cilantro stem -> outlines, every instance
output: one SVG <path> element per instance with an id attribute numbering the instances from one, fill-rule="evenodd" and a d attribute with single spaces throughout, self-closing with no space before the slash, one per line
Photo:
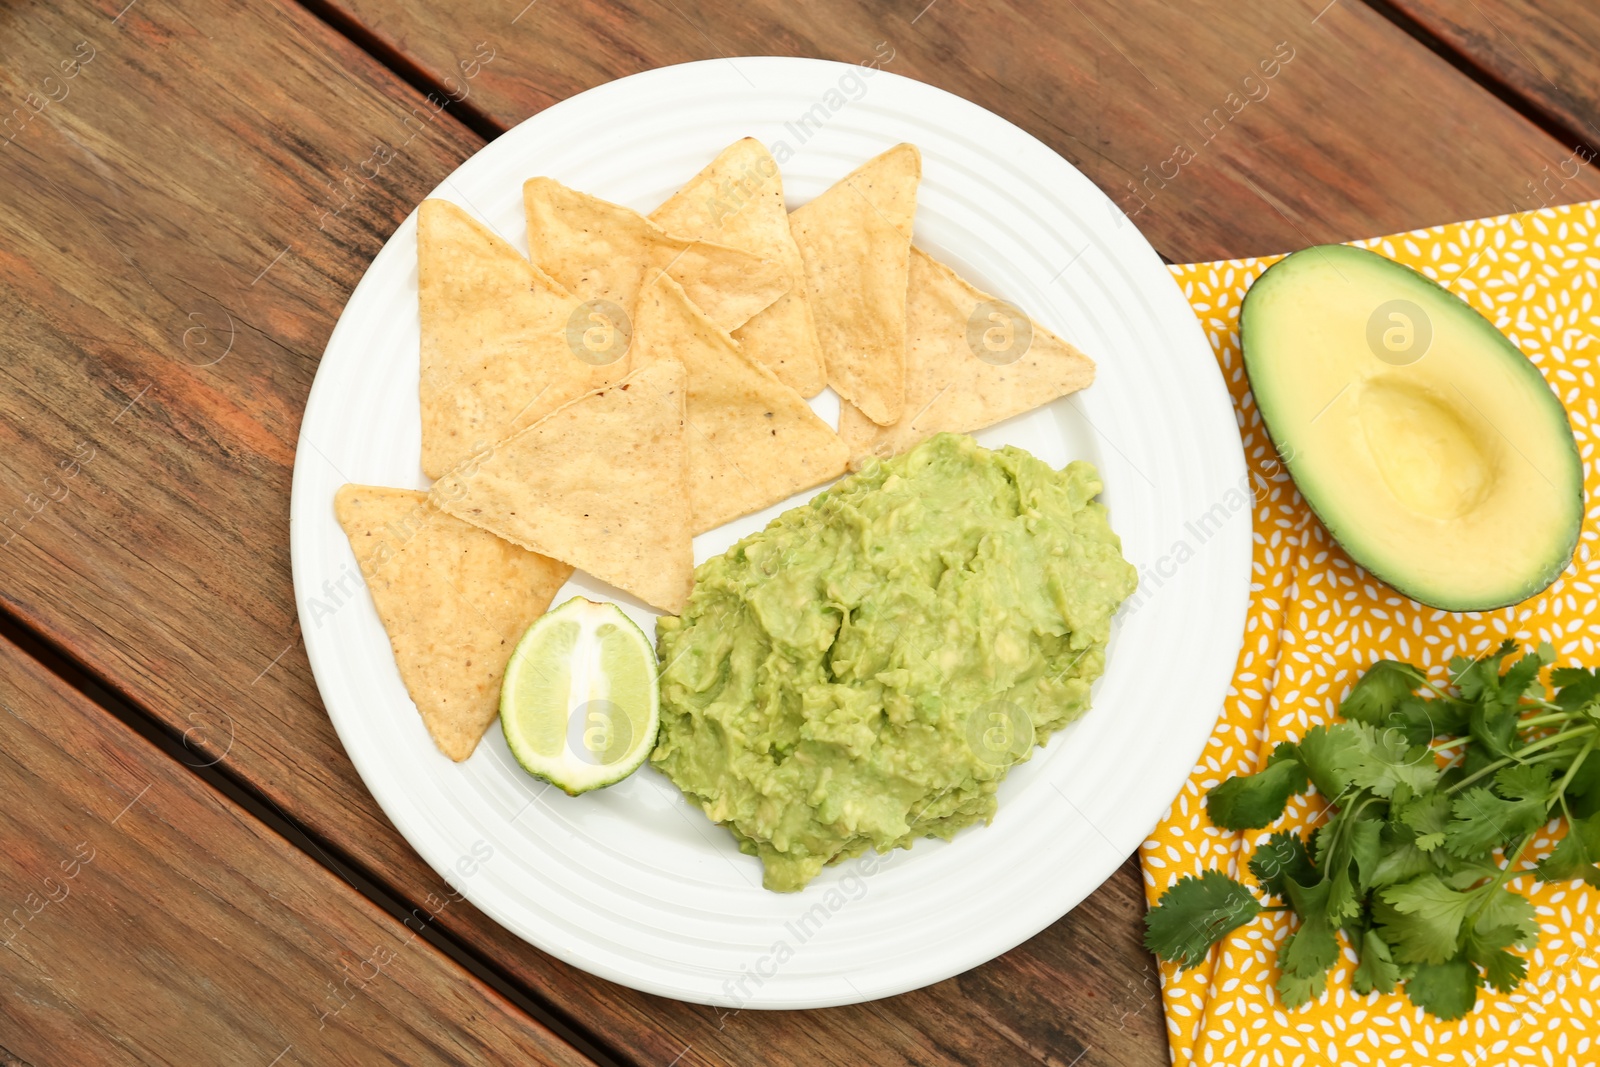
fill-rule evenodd
<path id="1" fill-rule="evenodd" d="M 1462 789 L 1488 774 L 1492 773 L 1512 762 L 1508 756 L 1495 761 L 1450 786 L 1444 790 L 1446 796 Z"/>
<path id="2" fill-rule="evenodd" d="M 1565 792 L 1580 766 L 1593 750 L 1599 738 L 1591 736 L 1587 742 L 1581 747 L 1566 773 L 1555 787 L 1551 797 L 1547 802 L 1547 810 L 1559 804 L 1570 825 L 1572 817 L 1565 798 Z M 1508 855 L 1506 871 L 1513 877 L 1538 872 L 1540 868 L 1539 864 L 1517 870 L 1513 872 L 1510 869 L 1532 836 L 1538 832 L 1537 827 L 1517 850 L 1515 856 Z"/>
<path id="3" fill-rule="evenodd" d="M 1593 750 L 1598 739 L 1593 734 L 1593 727 L 1583 731 L 1570 731 L 1573 735 L 1586 732 L 1591 735 L 1579 751 L 1571 766 L 1556 786 L 1546 803 L 1547 811 L 1559 803 L 1565 811 L 1565 791 L 1583 762 Z M 1529 831 L 1515 847 L 1505 853 L 1505 865 L 1492 883 L 1493 889 L 1497 889 L 1512 877 L 1536 871 L 1538 866 L 1517 870 L 1513 870 L 1521 855 L 1537 834 L 1543 829 L 1542 825 Z M 1472 919 L 1476 918 L 1493 896 L 1492 889 L 1473 912 Z M 1550 753 L 1534 762 L 1566 753 Z"/>
<path id="4" fill-rule="evenodd" d="M 1551 736 L 1528 746 L 1515 755 L 1501 758 L 1496 760 L 1444 790 L 1446 795 L 1452 794 L 1480 779 L 1514 762 L 1526 764 L 1535 764 L 1551 759 L 1561 758 L 1567 752 L 1550 752 L 1533 759 L 1523 758 L 1527 753 L 1575 737 L 1593 733 L 1596 727 L 1583 727 L 1565 733 Z"/>
<path id="5" fill-rule="evenodd" d="M 1452 794 L 1460 788 L 1470 785 L 1479 779 L 1513 762 L 1518 762 L 1524 766 L 1530 766 L 1553 760 L 1557 760 L 1571 754 L 1571 750 L 1556 750 L 1542 753 L 1529 759 L 1520 761 L 1509 757 L 1496 761 L 1445 790 L 1446 795 Z"/>
<path id="6" fill-rule="evenodd" d="M 1576 713 L 1563 711 L 1559 711 L 1548 714 L 1536 716 L 1520 720 L 1518 724 L 1519 729 L 1535 728 L 1553 723 L 1569 721 L 1580 716 Z M 1550 707 L 1556 707 L 1553 705 L 1543 705 Z"/>
<path id="7" fill-rule="evenodd" d="M 1584 717 L 1577 713 L 1558 709 L 1557 711 L 1520 720 L 1517 725 L 1519 730 L 1533 729 Z M 1468 735 L 1462 735 L 1428 745 L 1431 751 L 1440 752 L 1461 745 L 1470 743 L 1475 739 Z M 1539 706 L 1555 708 L 1557 706 L 1540 701 Z"/>
<path id="8" fill-rule="evenodd" d="M 1424 677 L 1422 684 L 1436 694 L 1438 698 L 1451 703 L 1466 705 L 1472 703 L 1453 694 L 1446 689 Z"/>
<path id="9" fill-rule="evenodd" d="M 1325 825 L 1325 830 L 1328 840 L 1326 847 L 1318 850 L 1323 856 L 1332 856 L 1334 850 L 1341 842 L 1341 836 L 1348 834 L 1348 827 L 1358 819 L 1362 811 L 1376 801 L 1377 797 L 1367 796 L 1350 808 L 1340 808 Z"/>
<path id="10" fill-rule="evenodd" d="M 1473 910 L 1467 922 L 1474 922 L 1478 916 L 1487 906 L 1493 898 L 1495 891 L 1502 887 L 1510 878 L 1528 872 L 1524 871 L 1513 871 L 1513 867 L 1532 840 L 1543 829 L 1542 825 L 1528 832 L 1514 848 L 1505 852 L 1505 866 L 1501 868 L 1483 898 Z"/>
<path id="11" fill-rule="evenodd" d="M 1559 801 L 1565 811 L 1565 802 L 1564 795 L 1568 786 L 1585 760 L 1594 748 L 1597 740 L 1596 736 L 1590 736 L 1576 756 L 1567 771 L 1554 790 L 1554 795 L 1547 805 L 1547 808 L 1553 806 Z"/>
<path id="12" fill-rule="evenodd" d="M 1519 750 L 1512 758 L 1522 761 L 1522 757 L 1530 753 L 1573 738 L 1593 734 L 1598 727 L 1591 725 L 1581 727 L 1548 736 L 1532 743 Z"/>

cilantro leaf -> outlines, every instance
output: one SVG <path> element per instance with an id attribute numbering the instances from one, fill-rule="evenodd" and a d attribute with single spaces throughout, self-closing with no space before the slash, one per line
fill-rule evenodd
<path id="1" fill-rule="evenodd" d="M 1478 915 L 1463 939 L 1465 956 L 1471 962 L 1484 968 L 1488 983 L 1501 992 L 1511 992 L 1526 974 L 1526 960 L 1505 950 L 1511 947 L 1529 947 L 1537 938 L 1536 914 L 1531 903 L 1519 895 L 1491 885 L 1473 895 L 1486 893 Z"/>
<path id="2" fill-rule="evenodd" d="M 1327 969 L 1319 970 L 1308 968 L 1302 971 L 1292 971 L 1286 968 L 1281 970 L 1276 986 L 1280 998 L 1287 1007 L 1296 1008 L 1321 996 L 1326 990 Z M 1297 931 L 1286 939 L 1280 951 L 1280 959 L 1294 950 L 1301 937 L 1303 931 Z"/>
<path id="3" fill-rule="evenodd" d="M 1336 723 L 1329 726 L 1317 726 L 1308 731 L 1298 746 L 1299 760 L 1320 792 L 1334 799 L 1352 787 L 1370 790 L 1387 799 L 1402 783 L 1414 792 L 1432 788 L 1438 783 L 1439 773 L 1430 750 L 1410 744 L 1403 730 L 1389 726 L 1381 730 L 1364 723 Z"/>
<path id="4" fill-rule="evenodd" d="M 1600 867 L 1595 866 L 1600 858 L 1588 849 L 1581 836 L 1569 827 L 1569 833 L 1538 866 L 1537 875 L 1540 880 L 1546 882 L 1580 879 L 1593 887 L 1600 888 Z"/>
<path id="5" fill-rule="evenodd" d="M 1510 928 L 1496 928 L 1483 935 L 1469 934 L 1465 941 L 1465 957 L 1472 963 L 1485 969 L 1487 983 L 1499 991 L 1508 993 L 1514 990 L 1526 974 L 1526 959 L 1507 951 L 1507 946 L 1518 942 Z"/>
<path id="6" fill-rule="evenodd" d="M 1467 697 L 1478 702 L 1468 717 L 1469 733 L 1493 759 L 1509 756 L 1522 742 L 1517 733 L 1521 708 L 1520 700 L 1526 695 L 1542 696 L 1542 688 L 1537 677 L 1543 662 L 1536 654 L 1520 657 L 1501 677 L 1498 664 L 1514 646 L 1507 641 L 1494 656 L 1477 661 L 1467 675 L 1479 691 L 1477 695 Z M 1462 686 L 1463 695 L 1467 695 L 1468 687 Z"/>
<path id="7" fill-rule="evenodd" d="M 1359 910 L 1359 901 L 1354 898 L 1357 890 L 1365 891 L 1376 872 L 1380 857 L 1382 823 L 1377 819 L 1361 817 L 1365 809 L 1358 805 L 1341 810 L 1324 828 L 1316 840 L 1316 863 L 1332 884 L 1333 899 L 1330 904 L 1330 917 L 1337 918 L 1355 915 Z M 1353 876 L 1350 870 L 1353 862 L 1357 869 Z"/>
<path id="8" fill-rule="evenodd" d="M 1277 986 L 1280 996 L 1288 1007 L 1296 1007 L 1321 994 L 1326 988 L 1326 973 L 1338 959 L 1339 949 L 1334 927 L 1327 917 L 1328 882 L 1307 888 L 1291 882 L 1287 888 L 1300 920 L 1299 926 L 1278 950 L 1278 962 L 1281 972 Z"/>
<path id="9" fill-rule="evenodd" d="M 1566 794 L 1570 811 L 1573 816 L 1582 819 L 1600 812 L 1600 750 L 1591 749 L 1577 765 L 1575 770 L 1568 764 L 1572 776 L 1567 784 Z"/>
<path id="10" fill-rule="evenodd" d="M 1476 682 L 1473 669 L 1476 661 L 1466 656 L 1454 656 L 1449 661 L 1447 667 L 1450 683 L 1455 686 L 1463 699 L 1471 701 L 1477 700 L 1481 695 L 1481 685 Z"/>
<path id="11" fill-rule="evenodd" d="M 1484 854 L 1531 831 L 1546 821 L 1547 810 L 1546 785 L 1537 789 L 1529 789 L 1531 774 L 1521 773 L 1512 776 L 1508 787 L 1498 775 L 1495 786 L 1513 792 L 1512 798 L 1503 797 L 1485 787 L 1474 787 L 1457 796 L 1452 803 L 1453 819 L 1445 829 L 1445 847 L 1453 855 L 1465 858 Z M 1535 766 L 1507 769 L 1546 774 L 1547 767 Z"/>
<path id="12" fill-rule="evenodd" d="M 1600 671 L 1573 667 L 1563 667 L 1551 671 L 1550 680 L 1556 691 L 1553 702 L 1563 709 L 1575 710 L 1600 696 Z"/>
<path id="13" fill-rule="evenodd" d="M 1455 958 L 1446 962 L 1419 965 L 1405 985 L 1407 996 L 1415 1004 L 1444 1021 L 1462 1017 L 1475 1006 L 1480 978 L 1477 969 L 1464 959 Z"/>
<path id="14" fill-rule="evenodd" d="M 1326 878 L 1312 883 L 1285 882 L 1285 887 L 1290 903 L 1302 920 L 1314 914 L 1322 914 L 1326 912 L 1328 896 L 1331 890 L 1331 884 Z"/>
<path id="15" fill-rule="evenodd" d="M 1265 892 L 1278 899 L 1287 899 L 1286 881 L 1291 880 L 1304 884 L 1315 881 L 1317 876 L 1312 866 L 1303 840 L 1294 833 L 1277 832 L 1271 835 L 1268 840 L 1256 849 L 1249 862 L 1249 868 Z"/>
<path id="16" fill-rule="evenodd" d="M 1400 976 L 1400 968 L 1393 962 L 1389 947 L 1375 929 L 1367 929 L 1360 940 L 1360 961 L 1352 976 L 1352 985 L 1356 993 L 1364 995 L 1374 992 L 1392 993 Z"/>
<path id="17" fill-rule="evenodd" d="M 1430 738 L 1420 739 L 1419 743 L 1425 742 L 1435 736 L 1454 736 L 1466 732 L 1468 724 L 1471 705 L 1465 701 L 1455 700 L 1436 700 L 1428 702 L 1424 712 L 1431 728 Z"/>
<path id="18" fill-rule="evenodd" d="M 1471 737 L 1482 745 L 1485 754 L 1496 759 L 1510 756 L 1517 745 L 1516 733 L 1519 717 L 1515 708 L 1500 706 L 1489 701 L 1473 707 L 1469 719 L 1469 730 Z"/>
<path id="19" fill-rule="evenodd" d="M 1468 959 L 1481 965 L 1493 952 L 1513 947 L 1526 947 L 1529 942 L 1524 933 L 1517 925 L 1502 925 L 1468 929 L 1463 939 L 1463 943 Z"/>
<path id="20" fill-rule="evenodd" d="M 1481 886 L 1486 879 L 1493 880 L 1500 874 L 1501 868 L 1489 860 L 1476 861 L 1455 859 L 1446 853 L 1435 853 L 1431 858 L 1436 861 L 1441 861 L 1439 869 L 1441 880 L 1450 887 L 1464 892 Z"/>
<path id="21" fill-rule="evenodd" d="M 1308 785 L 1305 769 L 1293 755 L 1294 746 L 1285 743 L 1278 746 L 1265 768 L 1252 775 L 1231 777 L 1209 791 L 1206 798 L 1206 809 L 1213 823 L 1221 828 L 1234 831 L 1263 828 L 1281 817 L 1289 797 L 1304 792 Z"/>
<path id="22" fill-rule="evenodd" d="M 1499 703 L 1506 706 L 1515 706 L 1523 696 L 1543 697 L 1543 690 L 1538 679 L 1538 674 L 1544 664 L 1538 654 L 1528 654 L 1520 658 L 1509 667 L 1501 677 L 1497 697 Z"/>
<path id="23" fill-rule="evenodd" d="M 1320 793 L 1331 799 L 1341 796 L 1352 783 L 1362 760 L 1362 742 L 1358 724 L 1338 723 L 1329 726 L 1315 726 L 1307 732 L 1298 745 L 1299 761 Z"/>
<path id="24" fill-rule="evenodd" d="M 1474 920 L 1475 928 L 1468 936 L 1477 938 L 1481 943 L 1502 947 L 1512 946 L 1526 947 L 1534 943 L 1538 935 L 1537 913 L 1531 902 L 1525 897 L 1508 889 L 1491 884 L 1470 892 L 1478 911 Z"/>
<path id="25" fill-rule="evenodd" d="M 1339 715 L 1347 720 L 1374 725 L 1382 724 L 1391 713 L 1395 712 L 1403 698 L 1411 696 L 1425 680 L 1424 672 L 1409 664 L 1392 660 L 1380 660 L 1372 665 L 1353 686 L 1340 704 Z"/>
<path id="26" fill-rule="evenodd" d="M 1348 846 L 1351 858 L 1357 871 L 1357 885 L 1363 890 L 1369 888 L 1381 857 L 1381 840 L 1382 824 L 1379 820 L 1356 818 L 1351 827 Z"/>
<path id="27" fill-rule="evenodd" d="M 1501 661 L 1517 649 L 1514 641 L 1506 638 L 1495 652 L 1473 660 L 1458 656 L 1451 659 L 1449 667 L 1451 678 L 1465 700 L 1474 701 L 1494 697 L 1499 690 Z"/>
<path id="28" fill-rule="evenodd" d="M 1440 775 L 1431 751 L 1424 747 L 1411 745 L 1401 730 L 1386 727 L 1382 732 L 1368 725 L 1358 725 L 1353 728 L 1356 732 L 1359 757 L 1350 771 L 1352 785 L 1371 790 L 1380 797 L 1390 797 L 1398 786 L 1405 785 L 1414 793 L 1434 788 Z"/>
<path id="29" fill-rule="evenodd" d="M 1504 768 L 1494 776 L 1494 788 L 1500 795 L 1519 800 L 1535 800 L 1546 801 L 1549 795 L 1552 767 L 1548 764 L 1514 764 Z"/>
<path id="30" fill-rule="evenodd" d="M 1379 891 L 1373 900 L 1373 916 L 1385 940 L 1395 947 L 1395 958 L 1403 962 L 1440 964 L 1456 956 L 1461 926 L 1473 901 L 1469 895 L 1449 888 L 1437 876 L 1430 874 Z"/>
<path id="31" fill-rule="evenodd" d="M 1399 806 L 1394 815 L 1402 825 L 1415 832 L 1415 847 L 1422 852 L 1430 852 L 1444 843 L 1446 827 L 1450 818 L 1451 808 L 1450 798 L 1442 792 L 1434 791 L 1421 794 Z"/>
<path id="32" fill-rule="evenodd" d="M 1165 891 L 1154 908 L 1146 916 L 1145 945 L 1160 959 L 1177 962 L 1184 968 L 1194 967 L 1204 960 L 1211 947 L 1228 934 L 1260 913 L 1261 905 L 1243 885 L 1217 871 L 1208 871 L 1198 877 L 1184 876 Z"/>
<path id="33" fill-rule="evenodd" d="M 1329 890 L 1326 909 L 1328 918 L 1335 923 L 1358 917 L 1361 912 L 1361 900 L 1357 893 L 1356 887 L 1348 867 L 1333 875 L 1329 881 Z"/>
<path id="34" fill-rule="evenodd" d="M 1600 888 L 1600 867 L 1595 866 L 1600 860 L 1600 813 L 1569 822 L 1568 832 L 1552 853 L 1541 862 L 1537 869 L 1537 877 L 1543 881 L 1581 879 L 1593 887 Z"/>
<path id="35" fill-rule="evenodd" d="M 1369 881 L 1372 887 L 1383 887 L 1409 881 L 1420 875 L 1431 873 L 1436 869 L 1428 854 L 1418 849 L 1414 841 L 1394 839 L 1385 844 L 1375 871 Z"/>
<path id="36" fill-rule="evenodd" d="M 1379 722 L 1372 724 L 1380 728 L 1398 730 L 1408 743 L 1415 745 L 1425 744 L 1437 736 L 1457 734 L 1465 730 L 1471 705 L 1466 702 L 1452 699 L 1426 700 L 1417 696 L 1408 696 L 1400 700 L 1394 710 Z"/>
<path id="37" fill-rule="evenodd" d="M 1510 993 L 1520 984 L 1526 974 L 1526 960 L 1503 949 L 1495 949 L 1482 958 L 1473 961 L 1484 967 L 1487 983 L 1501 993 Z"/>

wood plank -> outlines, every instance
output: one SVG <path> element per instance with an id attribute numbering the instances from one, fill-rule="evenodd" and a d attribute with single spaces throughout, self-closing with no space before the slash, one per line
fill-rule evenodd
<path id="1" fill-rule="evenodd" d="M 0 390 L 0 486 L 10 510 L 0 558 L 0 586 L 7 609 L 76 654 L 87 666 L 184 737 L 198 761 L 217 762 L 418 906 L 448 890 L 389 826 L 351 768 L 321 709 L 298 639 L 287 552 L 287 500 L 297 419 L 327 332 L 370 256 L 417 199 L 478 143 L 450 120 L 422 110 L 417 97 L 296 9 L 180 2 L 69 15 L 39 4 L 25 11 L 3 46 L 6 89 L 21 99 L 32 85 L 55 96 L 0 153 L 7 203 L 0 215 L 6 382 Z M 1128 990 L 1150 980 L 1133 934 L 1140 901 L 1131 867 L 1109 892 L 980 978 L 962 978 L 903 1003 L 828 1012 L 829 1035 L 812 1016 L 746 1013 L 735 1017 L 619 989 L 570 969 L 529 948 L 462 902 L 435 918 L 599 1037 L 650 1063 L 760 1062 L 771 1054 L 795 1063 L 1009 1062 L 1035 1059 L 1043 1032 L 1054 1055 L 1089 1063 L 1160 1063 L 1158 1015 Z M 1047 984 L 1056 1000 L 1044 1031 L 1017 1017 L 1004 975 Z M 354 179 L 380 140 L 399 151 L 372 181 Z M 1141 1039 L 1114 1050 L 1115 1023 L 1126 1012 Z M 1074 1020 L 1072 1003 L 1112 1004 L 1115 1012 Z"/>
<path id="2" fill-rule="evenodd" d="M 246 1064 L 539 1064 L 575 1067 L 589 1062 L 422 939 L 60 680 L 10 642 L 0 637 L 0 794 L 26 801 L 0 806 L 0 1008 L 1 1064 L 18 1058 L 42 1064 L 213 1063 Z"/>
<path id="3" fill-rule="evenodd" d="M 1204 0 L 1198 3 L 1013 0 L 900 0 L 888 5 L 760 0 L 735 5 L 719 0 L 620 0 L 602 5 L 576 0 L 541 0 L 526 7 L 489 0 L 330 0 L 334 5 L 503 126 L 604 81 L 663 64 L 721 56 L 783 54 L 862 62 L 891 55 L 881 68 L 947 88 L 1012 120 L 1065 156 L 1123 204 L 1161 252 L 1177 262 L 1257 254 L 1503 212 L 1520 189 L 1570 153 L 1359 0 Z M 1561 191 L 1562 202 L 1600 195 L 1600 180 L 1587 174 Z M 470 58 L 480 49 L 496 58 L 475 68 Z M 1460 7 L 1460 0 L 1407 0 Z M 1533 0 L 1494 0 L 1529 7 Z"/>
<path id="4" fill-rule="evenodd" d="M 1600 6 L 1575 0 L 1390 0 L 1396 10 L 1463 57 L 1487 76 L 1518 94 L 1561 130 L 1570 155 L 1516 188 L 1515 201 L 1522 210 L 1563 201 L 1562 192 L 1575 173 L 1590 163 L 1600 145 L 1600 68 L 1595 61 L 1596 46 L 1600 43 Z"/>
<path id="5" fill-rule="evenodd" d="M 446 890 L 389 826 L 356 777 L 324 716 L 297 639 L 287 548 L 287 503 L 295 430 L 318 355 L 341 305 L 385 235 L 478 140 L 298 9 L 194 0 L 121 9 L 121 1 L 66 15 L 41 3 L 10 14 L 0 82 L 16 101 L 51 99 L 0 153 L 3 367 L 0 487 L 13 526 L 0 556 L 3 603 L 222 765 L 413 903 Z M 478 3 L 381 31 L 442 70 L 491 40 L 507 46 L 458 87 L 471 103 L 509 120 L 585 86 L 647 66 L 733 51 L 811 53 L 862 61 L 884 40 L 896 53 L 885 68 L 941 83 L 1025 124 L 1110 188 L 1159 164 L 1283 40 L 1309 42 L 1248 107 L 1152 198 L 1137 220 L 1174 259 L 1262 251 L 1494 210 L 1496 188 L 1536 169 L 1553 143 L 1359 6 L 1342 3 L 1312 26 L 1309 7 L 1186 8 L 1080 3 L 1069 11 L 995 4 L 872 11 L 846 4 L 592 5 L 544 0 L 517 19 Z M 1164 1063 L 1152 973 L 1136 942 L 1142 896 L 1131 864 L 1064 921 L 983 969 L 886 1003 L 812 1013 L 720 1013 L 630 992 L 587 977 L 525 946 L 463 903 L 435 919 L 613 1048 L 649 1063 Z M 90 41 L 95 56 L 64 81 L 78 41 Z M 1387 120 L 1405 134 L 1374 147 L 1365 140 Z"/>

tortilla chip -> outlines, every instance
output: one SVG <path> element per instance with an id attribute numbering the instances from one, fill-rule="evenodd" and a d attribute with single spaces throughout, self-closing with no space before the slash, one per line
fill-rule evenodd
<path id="1" fill-rule="evenodd" d="M 684 432 L 685 372 L 681 362 L 662 359 L 649 363 L 616 384 L 577 399 L 445 475 L 434 484 L 430 498 L 444 510 L 527 549 L 562 560 L 665 611 L 677 613 L 686 600 L 692 580 L 691 512 L 687 487 Z"/>
<path id="2" fill-rule="evenodd" d="M 850 457 L 846 446 L 800 395 L 777 379 L 773 371 L 749 358 L 730 337 L 708 320 L 670 277 L 660 276 L 642 290 L 635 322 L 635 361 L 641 368 L 657 360 L 680 359 L 687 373 L 686 436 L 688 486 L 694 532 L 703 532 L 747 513 L 754 512 L 843 473 Z"/>
<path id="3" fill-rule="evenodd" d="M 791 230 L 778 165 L 760 141 L 747 137 L 734 143 L 651 214 L 648 219 L 673 234 L 718 242 L 781 264 L 794 283 L 791 289 L 732 333 L 746 355 L 772 369 L 779 380 L 805 397 L 815 396 L 826 386 L 826 373 L 803 277 L 805 268 Z"/>
<path id="4" fill-rule="evenodd" d="M 431 478 L 437 478 L 475 452 L 532 423 L 568 401 L 611 382 L 626 373 L 626 338 L 597 353 L 579 345 L 593 337 L 596 325 L 579 306 L 579 301 L 530 264 L 518 251 L 450 202 L 429 198 L 419 208 L 418 251 L 421 345 L 422 470 Z"/>
<path id="5" fill-rule="evenodd" d="M 422 492 L 346 484 L 335 494 L 335 512 L 349 539 L 392 646 L 401 677 L 438 749 L 455 761 L 466 760 L 497 715 L 501 682 L 510 655 L 524 631 L 545 611 L 573 568 L 523 549 L 437 510 Z"/>
<path id="6" fill-rule="evenodd" d="M 890 425 L 900 419 L 904 402 L 906 318 L 905 309 L 908 261 L 921 164 L 917 148 L 903 143 L 879 155 L 794 212 L 790 221 L 805 264 L 807 288 L 831 386 L 878 425 Z"/>
<path id="7" fill-rule="evenodd" d="M 906 417 L 893 426 L 879 426 L 850 405 L 842 406 L 839 431 L 857 462 L 869 454 L 885 457 L 907 451 L 917 443 L 942 431 L 971 433 L 1088 386 L 1093 380 L 1096 366 L 1086 355 L 1029 319 L 1012 306 L 979 291 L 921 249 L 912 248 L 907 305 Z"/>
<path id="8" fill-rule="evenodd" d="M 665 271 L 681 284 L 694 302 L 723 329 L 733 331 L 788 291 L 792 282 L 781 264 L 726 245 L 672 235 L 634 211 L 570 189 L 553 180 L 541 177 L 528 180 L 523 189 L 532 259 L 561 284 L 584 299 L 612 300 L 631 318 L 641 286 L 653 275 Z"/>

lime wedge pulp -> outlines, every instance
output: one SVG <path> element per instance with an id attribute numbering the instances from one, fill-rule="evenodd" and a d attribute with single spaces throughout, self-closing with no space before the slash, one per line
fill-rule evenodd
<path id="1" fill-rule="evenodd" d="M 573 795 L 616 783 L 631 774 L 647 759 L 656 741 L 659 722 L 656 655 L 644 632 L 614 604 L 593 602 L 577 596 L 539 618 L 523 636 L 512 655 L 502 683 L 499 718 L 511 752 L 524 769 Z"/>

